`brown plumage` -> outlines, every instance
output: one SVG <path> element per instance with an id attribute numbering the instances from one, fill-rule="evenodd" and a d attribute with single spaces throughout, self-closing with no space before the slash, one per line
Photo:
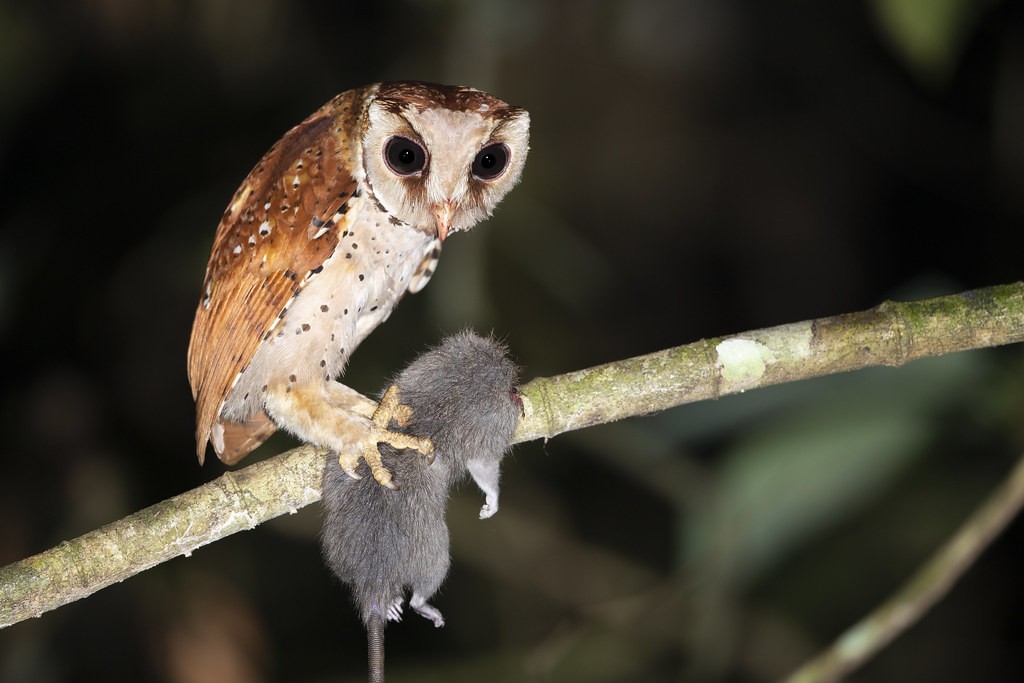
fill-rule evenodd
<path id="1" fill-rule="evenodd" d="M 379 439 L 394 443 L 382 415 L 375 423 L 359 409 L 354 392 L 336 381 L 353 350 L 388 315 L 406 291 L 418 291 L 429 279 L 447 234 L 468 229 L 487 216 L 519 179 L 528 148 L 529 114 L 487 94 L 466 88 L 418 83 L 385 83 L 343 92 L 289 132 L 271 148 L 239 188 L 218 226 L 189 347 L 189 376 L 197 406 L 197 453 L 202 463 L 208 440 L 224 462 L 236 462 L 282 426 L 303 440 L 339 452 L 344 470 L 354 474 L 359 450 L 372 457 Z M 384 484 L 390 477 L 377 462 L 370 467 Z"/>
<path id="2" fill-rule="evenodd" d="M 338 231 L 328 230 L 313 240 L 309 230 L 314 218 L 336 215 L 355 191 L 357 185 L 338 157 L 350 145 L 346 131 L 354 125 L 353 106 L 341 97 L 333 100 L 290 131 L 270 149 L 235 194 L 218 227 L 203 287 L 204 294 L 196 313 L 188 355 L 189 375 L 197 408 L 197 453 L 202 463 L 211 429 L 219 418 L 218 411 L 237 378 L 259 347 L 281 322 L 281 315 L 314 273 L 335 250 L 338 243 Z M 246 452 L 230 453 L 229 463 L 245 456 Z M 330 131 L 335 118 L 347 122 Z"/>

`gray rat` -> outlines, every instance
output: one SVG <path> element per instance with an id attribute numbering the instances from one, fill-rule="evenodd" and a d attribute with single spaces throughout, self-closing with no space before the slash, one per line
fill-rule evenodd
<path id="1" fill-rule="evenodd" d="M 411 590 L 410 607 L 437 627 L 445 625 L 442 612 L 427 602 L 439 588 L 449 570 L 449 537 L 445 514 L 450 488 L 469 473 L 486 496 L 479 515 L 482 520 L 497 512 L 500 461 L 510 447 L 511 437 L 524 408 L 516 385 L 519 371 L 500 342 L 466 331 L 445 338 L 439 345 L 417 357 L 392 383 L 397 389 L 399 402 L 412 410 L 404 424 L 391 426 L 405 433 L 431 439 L 435 447 L 433 463 L 413 450 L 397 451 L 385 443 L 378 444 L 384 464 L 393 474 L 400 490 L 390 490 L 377 483 L 364 462 L 357 471 L 363 478 L 351 479 L 330 457 L 324 474 L 322 548 L 325 561 L 334 574 L 349 586 L 369 635 L 370 682 L 383 681 L 383 630 L 385 621 L 400 621 L 406 588 Z"/>

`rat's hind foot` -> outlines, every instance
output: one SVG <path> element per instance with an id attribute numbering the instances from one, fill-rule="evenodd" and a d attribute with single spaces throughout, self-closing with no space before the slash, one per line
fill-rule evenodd
<path id="1" fill-rule="evenodd" d="M 387 621 L 401 622 L 403 612 L 403 596 L 395 597 L 388 606 L 386 612 L 386 617 Z"/>
<path id="2" fill-rule="evenodd" d="M 355 473 L 360 459 L 365 460 L 377 482 L 390 489 L 395 490 L 399 488 L 393 479 L 390 471 L 383 464 L 377 444 L 386 443 L 398 450 L 411 449 L 419 451 L 427 460 L 428 464 L 432 464 L 434 457 L 434 445 L 429 439 L 417 437 L 394 431 L 389 428 L 392 421 L 403 427 L 411 417 L 411 408 L 399 403 L 398 386 L 391 386 L 385 393 L 371 418 L 371 426 L 367 436 L 360 446 L 359 452 L 347 452 L 339 454 L 339 465 L 350 477 L 359 478 Z"/>
<path id="3" fill-rule="evenodd" d="M 436 628 L 444 627 L 445 623 L 442 613 L 436 608 L 427 602 L 424 597 L 414 592 L 410 600 L 410 606 L 419 614 L 423 617 L 433 622 Z"/>

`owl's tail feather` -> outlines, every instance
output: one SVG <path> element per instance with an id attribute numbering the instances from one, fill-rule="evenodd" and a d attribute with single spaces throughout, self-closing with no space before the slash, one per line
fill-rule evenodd
<path id="1" fill-rule="evenodd" d="M 214 446 L 219 459 L 226 464 L 233 465 L 243 458 L 263 443 L 277 430 L 277 426 L 264 411 L 260 411 L 244 422 L 239 423 L 223 421 L 218 423 L 223 428 L 223 446 L 221 450 L 216 447 L 220 445 L 214 438 Z"/>

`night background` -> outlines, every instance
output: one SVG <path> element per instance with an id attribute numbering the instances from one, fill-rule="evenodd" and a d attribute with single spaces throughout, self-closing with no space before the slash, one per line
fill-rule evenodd
<path id="1" fill-rule="evenodd" d="M 258 159 L 283 133 L 340 91 L 375 81 L 415 79 L 472 85 L 531 111 L 531 151 L 522 180 L 489 221 L 446 242 L 439 270 L 425 292 L 407 298 L 354 355 L 345 382 L 368 394 L 425 346 L 466 325 L 504 335 L 529 378 L 557 374 L 701 339 L 1021 279 L 1024 208 L 1024 4 L 1007 0 L 492 2 L 290 2 L 279 0 L 15 2 L 0 2 L 0 425 L 0 566 L 27 557 L 220 476 L 223 465 L 194 459 L 194 409 L 184 367 L 188 338 L 214 230 L 233 192 Z M 448 619 L 442 631 L 413 615 L 387 630 L 389 681 L 760 682 L 786 675 L 894 591 L 1006 475 L 1024 446 L 1024 354 L 1009 346 L 781 386 L 517 446 L 503 468 L 502 509 L 491 521 L 476 520 L 481 494 L 466 484 L 449 505 L 454 567 L 435 603 Z M 0 681 L 323 682 L 365 681 L 365 639 L 356 611 L 319 560 L 317 505 L 152 569 L 71 605 L 0 631 Z M 1024 671 L 1024 520 L 1017 520 L 934 610 L 850 679 L 862 681 L 1003 681 Z M 291 447 L 277 436 L 243 465 Z"/>

